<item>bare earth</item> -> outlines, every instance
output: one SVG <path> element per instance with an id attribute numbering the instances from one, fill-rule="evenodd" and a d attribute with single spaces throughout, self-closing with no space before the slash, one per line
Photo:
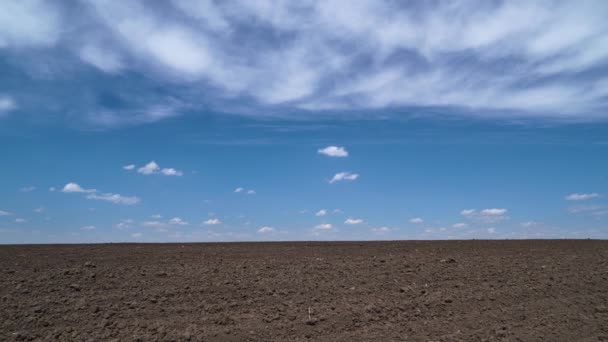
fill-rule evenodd
<path id="1" fill-rule="evenodd" d="M 0 246 L 0 340 L 87 341 L 486 341 L 608 341 L 608 241 L 556 241 L 338 242 L 188 244 L 135 244 Z"/>

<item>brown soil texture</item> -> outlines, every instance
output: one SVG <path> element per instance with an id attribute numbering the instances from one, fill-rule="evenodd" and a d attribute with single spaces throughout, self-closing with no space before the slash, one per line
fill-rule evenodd
<path id="1" fill-rule="evenodd" d="M 0 246 L 0 340 L 83 341 L 462 341 L 608 341 L 608 241 L 582 240 L 532 241 L 303 242 L 184 244 L 24 245 L 20 246 Z"/>

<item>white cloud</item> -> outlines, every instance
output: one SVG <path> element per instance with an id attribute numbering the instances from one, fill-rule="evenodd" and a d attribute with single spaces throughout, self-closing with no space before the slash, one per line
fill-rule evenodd
<path id="1" fill-rule="evenodd" d="M 9 216 L 13 214 L 11 213 L 6 211 L 0 210 L 0 216 Z"/>
<path id="2" fill-rule="evenodd" d="M 323 223 L 325 224 L 320 224 L 314 227 L 315 229 L 320 230 L 330 230 L 334 227 L 332 225 L 328 223 Z"/>
<path id="3" fill-rule="evenodd" d="M 163 227 L 167 225 L 168 224 L 158 221 L 144 221 L 142 224 L 142 226 L 149 227 Z"/>
<path id="4" fill-rule="evenodd" d="M 134 170 L 136 166 L 134 164 L 131 164 L 123 166 L 123 169 L 126 170 Z"/>
<path id="5" fill-rule="evenodd" d="M 346 180 L 348 181 L 352 181 L 356 180 L 359 176 L 358 174 L 349 172 L 339 172 L 341 173 L 336 173 L 329 182 L 330 183 L 334 183 L 340 181 Z"/>
<path id="6" fill-rule="evenodd" d="M 208 225 L 216 225 L 221 224 L 221 221 L 219 219 L 215 218 L 211 219 L 209 219 L 203 222 L 203 224 Z"/>
<path id="7" fill-rule="evenodd" d="M 160 168 L 158 164 L 154 161 L 152 161 L 150 162 L 144 166 L 139 168 L 137 171 L 139 173 L 146 175 L 157 173 Z"/>
<path id="8" fill-rule="evenodd" d="M 349 155 L 347 150 L 343 147 L 333 146 L 328 146 L 326 147 L 318 150 L 318 154 L 323 154 L 330 157 L 346 157 Z"/>
<path id="9" fill-rule="evenodd" d="M 115 228 L 120 229 L 126 229 L 131 228 L 134 221 L 130 219 L 124 219 L 126 220 L 121 220 L 117 225 L 116 223 Z"/>
<path id="10" fill-rule="evenodd" d="M 107 201 L 115 204 L 134 205 L 142 201 L 138 197 L 134 196 L 124 196 L 119 194 L 107 193 L 92 193 L 86 196 L 86 199 Z"/>
<path id="11" fill-rule="evenodd" d="M 463 228 L 467 227 L 467 224 L 465 223 L 457 223 L 452 225 L 452 228 L 457 228 L 455 229 Z"/>
<path id="12" fill-rule="evenodd" d="M 258 233 L 270 233 L 275 231 L 275 229 L 273 227 L 265 226 L 258 229 Z"/>
<path id="13" fill-rule="evenodd" d="M 55 192 L 56 190 L 56 188 L 52 186 L 52 187 L 49 188 L 50 193 L 51 192 Z"/>
<path id="14" fill-rule="evenodd" d="M 494 228 L 488 228 L 487 231 L 489 234 L 494 234 L 496 233 L 496 229 Z"/>
<path id="15" fill-rule="evenodd" d="M 285 113 L 302 112 L 282 109 L 327 110 L 339 112 L 403 106 L 454 107 L 482 116 L 503 115 L 583 119 L 606 117 L 605 61 L 608 57 L 606 6 L 604 1 L 494 2 L 464 1 L 428 2 L 362 1 L 251 2 L 241 1 L 176 0 L 161 4 L 139 1 L 91 1 L 74 12 L 62 3 L 31 0 L 6 2 L 0 12 L 0 48 L 11 49 L 28 57 L 25 64 L 47 64 L 50 57 L 64 51 L 67 65 L 75 59 L 94 66 L 104 72 L 149 75 L 161 85 L 182 89 L 195 105 L 219 102 L 222 106 L 238 97 L 255 100 L 260 113 L 273 106 Z M 251 41 L 260 42 L 255 49 L 242 41 L 241 32 L 249 32 Z M 110 120 L 121 120 L 123 113 L 115 113 Z M 79 39 L 70 34 L 76 26 Z M 24 47 L 36 47 L 34 54 Z M 206 94 L 204 102 L 199 99 L 202 92 Z"/>
<path id="16" fill-rule="evenodd" d="M 483 209 L 481 212 L 482 215 L 498 216 L 506 214 L 507 210 L 508 209 L 504 209 L 492 208 L 490 209 Z"/>
<path id="17" fill-rule="evenodd" d="M 245 190 L 245 189 L 241 187 L 237 187 L 234 191 L 235 193 L 239 193 Z"/>
<path id="18" fill-rule="evenodd" d="M 43 207 L 39 207 L 35 209 L 34 208 L 34 212 L 40 214 L 45 212 L 45 208 Z"/>
<path id="19" fill-rule="evenodd" d="M 391 228 L 383 226 L 384 227 L 373 228 L 372 231 L 373 233 L 381 235 L 384 234 L 390 233 L 392 230 Z"/>
<path id="20" fill-rule="evenodd" d="M 184 172 L 171 168 L 161 168 L 155 161 L 151 161 L 145 165 L 137 170 L 137 172 L 145 175 L 160 174 L 167 176 L 182 176 Z"/>
<path id="21" fill-rule="evenodd" d="M 323 209 L 319 210 L 319 211 L 315 213 L 315 216 L 319 217 L 324 216 L 327 214 L 327 210 Z"/>
<path id="22" fill-rule="evenodd" d="M 71 182 L 65 185 L 61 191 L 65 193 L 93 193 L 97 191 L 94 189 L 86 189 L 82 188 L 79 184 Z"/>
<path id="23" fill-rule="evenodd" d="M 155 215 L 151 215 L 151 217 L 157 219 L 162 218 L 162 215 L 158 214 L 153 214 Z"/>
<path id="24" fill-rule="evenodd" d="M 416 217 L 411 219 L 410 218 L 409 222 L 415 224 L 420 224 L 424 222 L 424 220 L 423 219 L 419 217 Z"/>
<path id="25" fill-rule="evenodd" d="M 460 212 L 460 214 L 463 216 L 470 216 L 474 214 L 476 210 L 474 209 L 465 209 Z"/>
<path id="26" fill-rule="evenodd" d="M 247 193 L 248 195 L 252 195 L 256 194 L 256 191 L 254 190 L 248 190 Z"/>
<path id="27" fill-rule="evenodd" d="M 468 209 L 462 210 L 460 214 L 468 219 L 484 223 L 493 223 L 509 219 L 509 217 L 505 215 L 509 210 L 502 208 L 489 208 L 478 211 L 474 209 Z"/>
<path id="28" fill-rule="evenodd" d="M 22 192 L 31 192 L 37 189 L 36 188 L 35 186 L 28 186 L 26 187 L 20 188 L 19 191 Z"/>
<path id="29" fill-rule="evenodd" d="M 79 55 L 82 60 L 107 73 L 118 73 L 124 66 L 120 57 L 113 49 L 106 47 L 102 47 L 92 44 L 88 44 L 81 48 Z"/>
<path id="30" fill-rule="evenodd" d="M 600 197 L 600 194 L 596 193 L 574 193 L 565 197 L 566 200 L 573 201 L 579 201 L 591 199 Z"/>
<path id="31" fill-rule="evenodd" d="M 129 235 L 133 238 L 139 238 L 143 236 L 143 234 L 141 233 L 133 233 Z"/>
<path id="32" fill-rule="evenodd" d="M 84 226 L 79 229 L 87 231 L 95 230 L 96 228 L 95 226 L 91 225 L 86 225 L 88 226 Z"/>
<path id="33" fill-rule="evenodd" d="M 163 168 L 161 171 L 161 173 L 167 176 L 182 176 L 183 174 L 183 172 L 175 169 L 173 168 Z"/>
<path id="34" fill-rule="evenodd" d="M 178 217 L 175 217 L 171 219 L 167 222 L 171 225 L 188 225 L 188 222 L 187 222 L 182 219 Z"/>
<path id="35" fill-rule="evenodd" d="M 11 97 L 5 96 L 0 94 L 0 117 L 1 117 L 7 113 L 17 108 L 17 106 L 15 102 Z"/>
<path id="36" fill-rule="evenodd" d="M 363 221 L 364 220 L 360 219 L 349 218 L 345 220 L 344 223 L 348 225 L 354 225 L 363 223 Z"/>
<path id="37" fill-rule="evenodd" d="M 530 228 L 528 227 L 533 227 L 538 225 L 538 223 L 533 221 L 525 221 L 527 222 L 523 222 L 519 224 L 523 227 Z"/>
<path id="38" fill-rule="evenodd" d="M 28 220 L 26 220 L 22 218 L 16 218 L 15 221 L 17 223 L 24 223 Z"/>

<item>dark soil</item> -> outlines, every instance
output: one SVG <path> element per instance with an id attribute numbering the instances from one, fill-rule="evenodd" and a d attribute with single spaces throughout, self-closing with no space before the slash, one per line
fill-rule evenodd
<path id="1" fill-rule="evenodd" d="M 87 341 L 403 341 L 608 341 L 608 241 L 563 241 L 366 242 L 183 244 L 137 244 L 0 246 L 0 340 Z"/>

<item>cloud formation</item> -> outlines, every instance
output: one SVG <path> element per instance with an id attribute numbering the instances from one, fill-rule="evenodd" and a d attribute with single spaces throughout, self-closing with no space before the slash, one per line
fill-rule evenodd
<path id="1" fill-rule="evenodd" d="M 9 112 L 16 109 L 17 107 L 16 103 L 15 102 L 11 97 L 4 95 L 0 95 L 0 118 L 5 115 Z"/>
<path id="2" fill-rule="evenodd" d="M 65 185 L 61 191 L 65 193 L 86 193 L 86 199 L 94 200 L 98 200 L 110 202 L 115 204 L 132 205 L 137 204 L 141 201 L 139 197 L 133 196 L 124 196 L 119 194 L 109 193 L 103 193 L 99 192 L 95 189 L 86 189 L 82 187 L 78 184 L 73 182 L 70 182 Z"/>
<path id="3" fill-rule="evenodd" d="M 359 176 L 358 174 L 349 172 L 339 172 L 334 175 L 329 181 L 329 183 L 333 183 L 341 181 L 352 181 L 356 180 Z"/>
<path id="4" fill-rule="evenodd" d="M 319 217 L 327 215 L 327 210 L 323 209 L 320 210 L 315 213 L 315 216 Z"/>
<path id="5" fill-rule="evenodd" d="M 600 197 L 600 194 L 596 193 L 574 193 L 565 197 L 566 200 L 573 201 L 579 201 L 591 199 L 595 198 Z"/>
<path id="6" fill-rule="evenodd" d="M 334 227 L 332 225 L 328 223 L 323 223 L 325 224 L 320 224 L 315 226 L 314 229 L 319 230 L 330 230 Z"/>
<path id="7" fill-rule="evenodd" d="M 152 161 L 137 169 L 137 172 L 144 175 L 161 174 L 167 176 L 182 176 L 184 172 L 171 168 L 162 168 L 154 161 Z M 136 167 L 133 165 L 128 165 L 122 168 L 126 170 L 131 170 Z"/>
<path id="8" fill-rule="evenodd" d="M 50 56 L 62 53 L 65 65 L 80 64 L 107 76 L 117 84 L 122 74 L 151 74 L 160 84 L 177 86 L 162 97 L 142 86 L 142 96 L 133 96 L 132 104 L 142 105 L 134 99 L 154 99 L 155 103 L 126 110 L 101 106 L 89 110 L 88 119 L 102 125 L 130 122 L 151 122 L 177 115 L 181 107 L 203 107 L 199 94 L 204 91 L 210 103 L 226 105 L 240 98 L 260 108 L 289 108 L 304 111 L 337 111 L 403 107 L 453 107 L 482 116 L 492 115 L 581 119 L 606 118 L 608 88 L 605 69 L 608 53 L 607 22 L 605 18 L 608 6 L 603 0 L 531 2 L 464 0 L 444 2 L 344 1 L 269 2 L 182 0 L 158 3 L 140 1 L 123 2 L 103 1 L 76 2 L 69 6 L 63 2 L 17 1 L 2 4 L 0 12 L 0 47 L 41 65 Z M 78 39 L 71 34 L 78 27 Z"/>
<path id="9" fill-rule="evenodd" d="M 416 224 L 420 224 L 424 222 L 424 220 L 422 218 L 418 217 L 414 218 L 413 218 L 408 221 L 411 223 Z"/>
<path id="10" fill-rule="evenodd" d="M 321 154 L 331 157 L 346 157 L 349 155 L 347 150 L 343 147 L 333 146 L 328 146 L 326 147 L 318 150 L 318 153 Z"/>
<path id="11" fill-rule="evenodd" d="M 203 222 L 203 224 L 208 225 L 216 225 L 221 224 L 221 221 L 219 219 L 215 218 L 211 219 L 209 219 Z"/>
<path id="12" fill-rule="evenodd" d="M 276 230 L 272 227 L 266 226 L 264 226 L 259 229 L 258 230 L 257 232 L 262 234 L 274 232 Z"/>
<path id="13" fill-rule="evenodd" d="M 479 222 L 484 223 L 494 223 L 505 220 L 510 219 L 506 214 L 509 210 L 502 208 L 488 208 L 478 211 L 475 209 L 465 209 L 460 212 L 461 215 L 468 219 Z"/>
<path id="14" fill-rule="evenodd" d="M 344 224 L 350 225 L 354 225 L 363 223 L 363 221 L 364 220 L 360 219 L 349 218 L 345 220 Z"/>

